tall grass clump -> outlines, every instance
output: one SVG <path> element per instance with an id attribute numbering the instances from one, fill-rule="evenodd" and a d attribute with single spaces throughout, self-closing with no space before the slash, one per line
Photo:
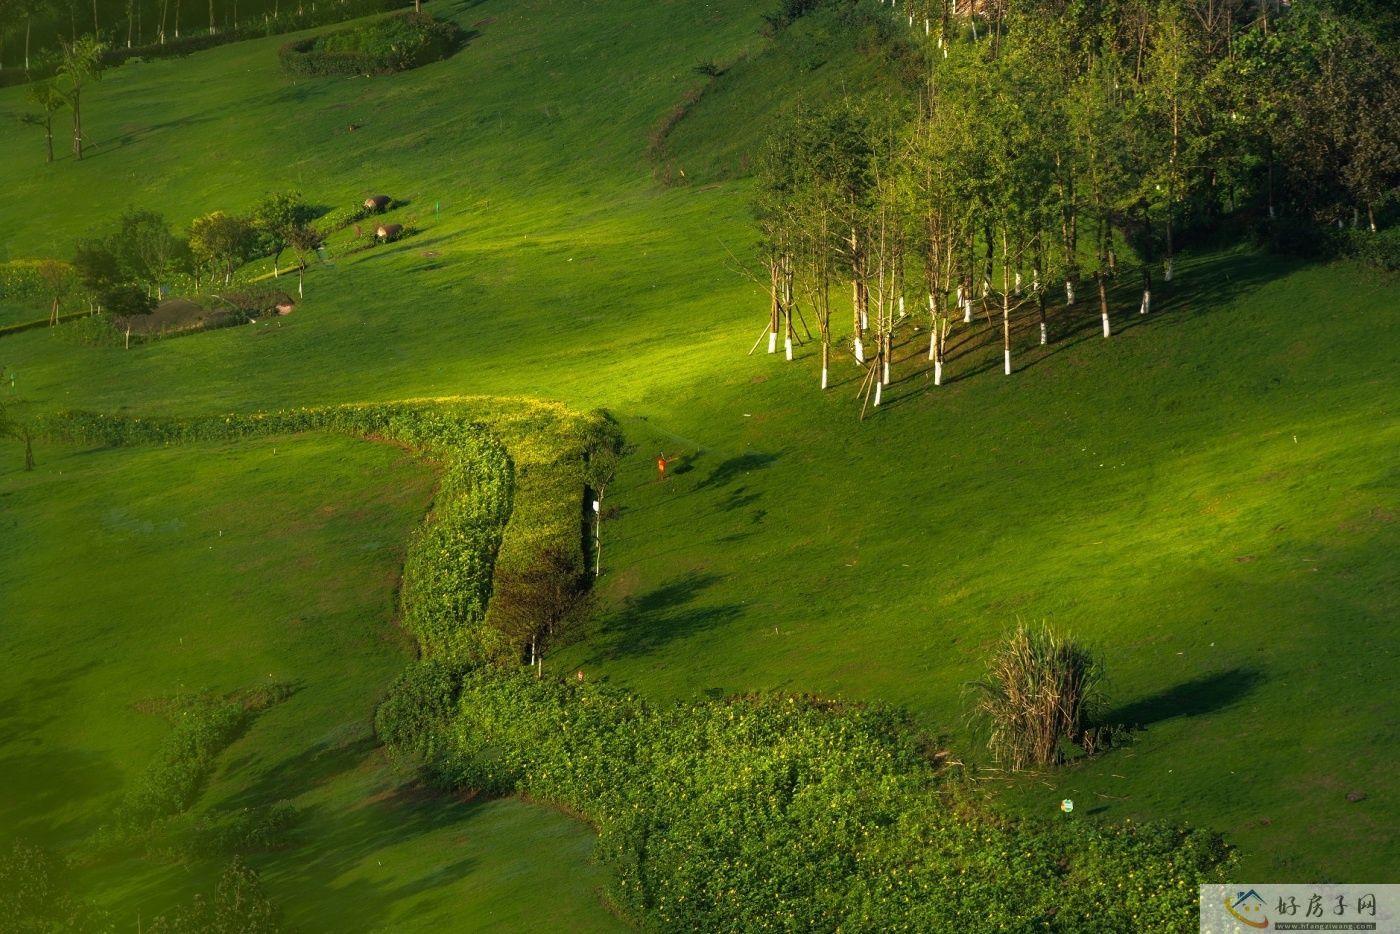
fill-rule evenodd
<path id="1" fill-rule="evenodd" d="M 1068 637 L 1043 625 L 1035 630 L 1020 624 L 989 661 L 986 676 L 969 684 L 975 698 L 970 718 L 985 734 L 993 760 L 1014 770 L 1051 766 L 1063 761 L 1062 741 L 1081 742 L 1101 697 L 1099 689 L 1103 676 L 1102 664 L 1094 654 Z"/>

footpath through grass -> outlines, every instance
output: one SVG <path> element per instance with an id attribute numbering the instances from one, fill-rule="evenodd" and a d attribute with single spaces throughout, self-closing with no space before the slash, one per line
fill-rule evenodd
<path id="1" fill-rule="evenodd" d="M 414 789 L 389 767 L 372 734 L 372 709 L 413 655 L 411 643 L 394 625 L 396 587 L 408 534 L 421 520 L 436 480 L 433 467 L 397 448 L 318 434 L 221 443 L 105 450 L 46 449 L 32 475 L 4 458 L 0 580 L 6 621 L 0 645 L 16 677 L 5 682 L 0 769 L 0 846 L 17 838 L 80 857 L 172 729 L 148 702 L 185 694 L 289 684 L 291 696 L 261 712 L 224 752 L 191 809 L 196 821 L 291 804 L 294 819 L 250 858 L 287 923 L 301 930 L 425 930 L 457 925 L 522 927 L 544 921 L 571 929 L 611 929 L 617 925 L 596 896 L 600 875 L 589 868 L 592 833 L 564 815 L 516 802 L 458 800 Z M 120 852 L 84 862 L 75 879 L 78 893 L 107 905 L 121 929 L 211 888 L 227 857 L 216 852 L 190 859 L 134 859 Z M 531 899 L 540 889 L 553 893 L 544 906 Z"/>

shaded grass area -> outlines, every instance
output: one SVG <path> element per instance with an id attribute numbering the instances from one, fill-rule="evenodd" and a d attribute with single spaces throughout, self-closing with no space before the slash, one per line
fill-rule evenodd
<path id="1" fill-rule="evenodd" d="M 49 449 L 32 475 L 5 461 L 0 568 L 7 623 L 0 642 L 17 675 L 4 686 L 0 836 L 24 838 L 61 852 L 80 850 L 160 750 L 172 728 L 147 710 L 151 700 L 202 690 L 224 691 L 286 683 L 296 690 L 234 737 L 194 802 L 192 816 L 212 818 L 289 803 L 297 814 L 280 840 L 249 857 L 290 926 L 302 928 L 422 930 L 468 914 L 482 923 L 520 924 L 534 890 L 547 887 L 556 897 L 537 915 L 572 929 L 615 927 L 595 893 L 599 878 L 587 869 L 592 833 L 563 815 L 514 802 L 460 802 L 417 790 L 389 767 L 371 734 L 372 707 L 412 655 L 410 643 L 391 623 L 404 545 L 433 492 L 433 470 L 392 447 L 313 435 L 121 450 Z M 76 879 L 83 894 L 107 904 L 120 925 L 156 914 L 212 885 L 227 856 L 170 861 L 140 856 L 137 850 L 85 864 Z"/>

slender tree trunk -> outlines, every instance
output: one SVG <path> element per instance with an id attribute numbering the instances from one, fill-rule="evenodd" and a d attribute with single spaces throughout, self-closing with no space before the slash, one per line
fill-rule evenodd
<path id="1" fill-rule="evenodd" d="M 1039 315 L 1040 343 L 1043 347 L 1048 344 L 1048 327 L 1045 296 L 1043 291 L 1037 291 L 1037 298 Z"/>
<path id="2" fill-rule="evenodd" d="M 75 87 L 72 96 L 72 105 L 74 120 L 73 150 L 76 160 L 82 160 L 82 139 L 80 105 L 80 87 Z"/>
<path id="3" fill-rule="evenodd" d="M 52 163 L 54 160 L 53 135 L 52 123 L 53 119 L 52 114 L 49 114 L 45 122 L 46 138 L 47 163 Z"/>
<path id="4" fill-rule="evenodd" d="M 779 258 L 775 256 L 770 259 L 770 316 L 768 336 L 768 354 L 776 353 L 776 344 L 781 312 L 781 300 L 779 292 Z"/>
<path id="5" fill-rule="evenodd" d="M 1101 271 L 1096 273 L 1100 302 L 1100 306 L 1104 337 L 1107 338 L 1111 336 L 1111 331 L 1106 292 L 1105 278 L 1103 272 Z"/>
<path id="6" fill-rule="evenodd" d="M 97 0 L 93 0 L 92 6 L 94 21 L 94 38 L 100 38 L 100 25 L 98 19 L 98 7 Z"/>
<path id="7" fill-rule="evenodd" d="M 216 33 L 215 14 L 215 9 L 214 0 L 209 0 L 209 35 L 213 35 Z"/>
<path id="8" fill-rule="evenodd" d="M 298 273 L 298 298 L 304 298 L 304 282 L 305 262 L 304 260 L 299 264 Z"/>
<path id="9" fill-rule="evenodd" d="M 1150 312 L 1151 296 L 1151 288 L 1152 284 L 1150 267 L 1144 266 L 1142 273 L 1143 283 L 1143 296 L 1139 314 L 1145 315 Z"/>

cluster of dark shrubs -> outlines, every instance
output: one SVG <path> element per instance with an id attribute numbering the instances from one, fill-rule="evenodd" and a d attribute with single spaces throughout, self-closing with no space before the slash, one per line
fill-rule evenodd
<path id="1" fill-rule="evenodd" d="M 446 58 L 462 44 L 466 34 L 455 24 L 416 12 L 403 12 L 347 28 L 287 43 L 278 50 L 283 70 L 290 75 L 305 77 L 382 75 L 411 69 Z"/>

